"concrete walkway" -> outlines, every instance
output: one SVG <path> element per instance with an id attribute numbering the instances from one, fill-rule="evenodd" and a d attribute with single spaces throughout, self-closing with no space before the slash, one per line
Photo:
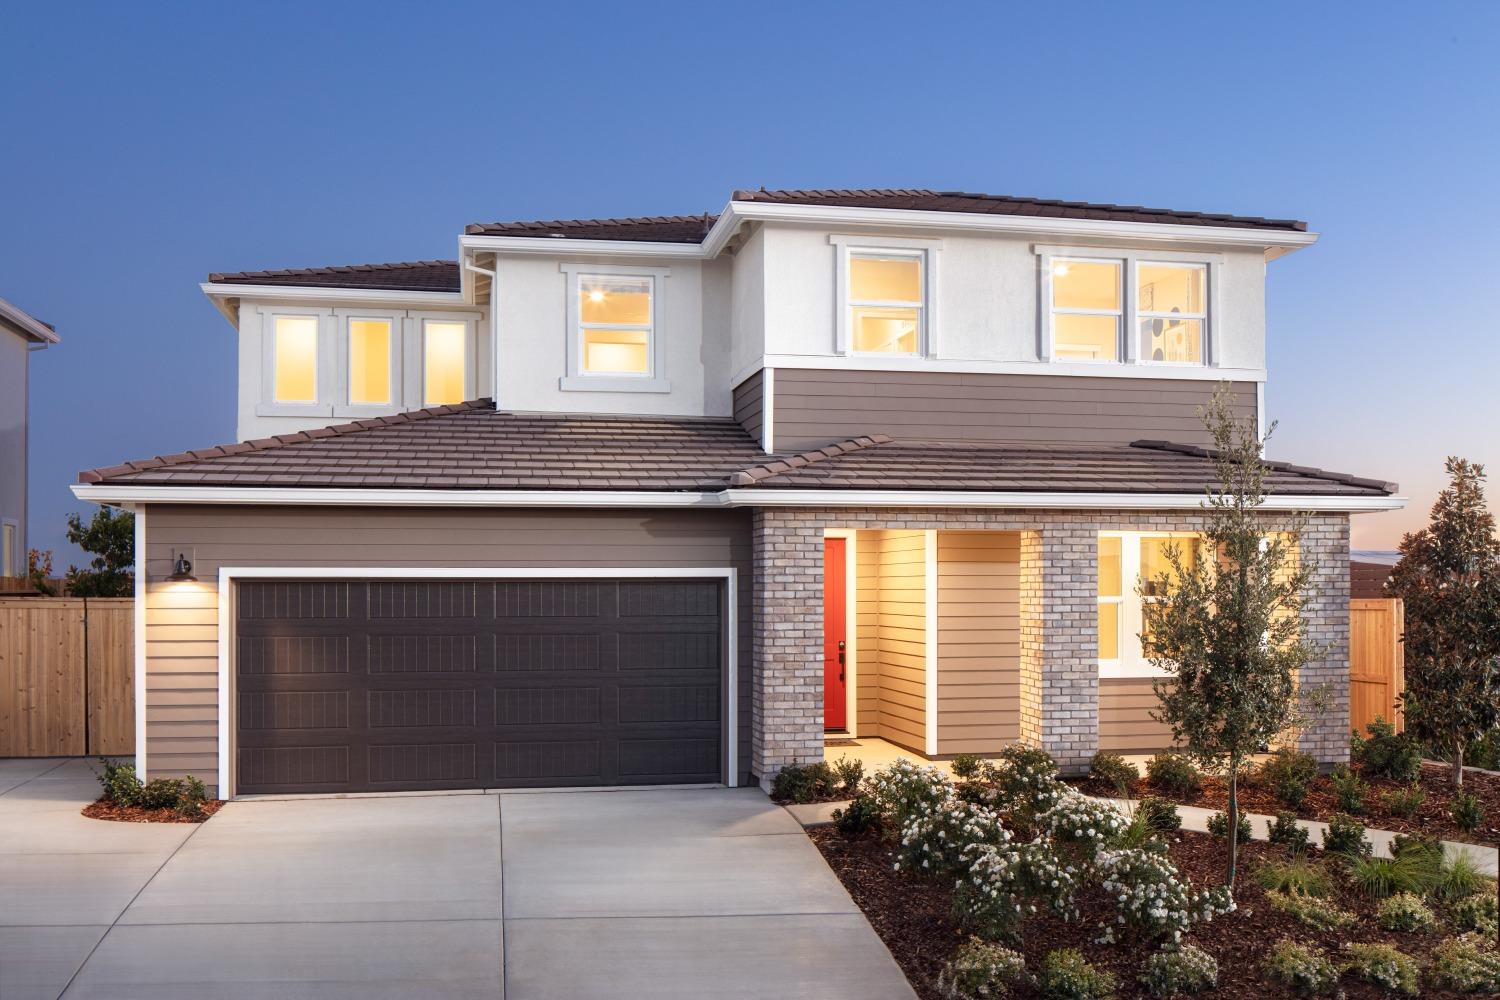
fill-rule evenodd
<path id="1" fill-rule="evenodd" d="M 447 998 L 728 997 L 911 998 L 913 993 L 890 955 L 797 823 L 756 789 L 659 790 L 369 797 L 234 802 L 201 826 L 109 823 L 84 819 L 77 810 L 98 795 L 93 774 L 79 761 L 0 761 L 0 998 L 44 998 Z"/>

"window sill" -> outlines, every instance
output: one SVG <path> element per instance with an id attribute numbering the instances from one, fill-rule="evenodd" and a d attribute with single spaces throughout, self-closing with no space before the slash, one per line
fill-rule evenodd
<path id="1" fill-rule="evenodd" d="M 624 392 L 667 393 L 671 391 L 670 382 L 663 378 L 620 376 L 571 375 L 562 377 L 559 382 L 561 391 Z"/>
<path id="2" fill-rule="evenodd" d="M 1100 680 L 1113 679 L 1152 679 L 1172 676 L 1168 672 L 1148 664 L 1110 664 L 1100 663 L 1098 676 Z"/>

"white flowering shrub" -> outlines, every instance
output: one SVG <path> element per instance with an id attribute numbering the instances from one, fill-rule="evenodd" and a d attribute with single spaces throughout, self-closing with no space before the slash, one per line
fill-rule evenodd
<path id="1" fill-rule="evenodd" d="M 1179 941 L 1183 932 L 1196 923 L 1209 921 L 1217 915 L 1233 911 L 1234 903 L 1231 894 L 1222 886 L 1203 890 L 1195 889 L 1180 878 L 1177 868 L 1164 856 L 1154 851 L 1132 848 L 1100 851 L 1094 862 L 1096 874 L 1106 892 L 1117 904 L 1119 924 L 1151 937 Z"/>
<path id="2" fill-rule="evenodd" d="M 1019 921 L 1044 907 L 1066 919 L 1077 919 L 1075 899 L 1080 873 L 1078 869 L 1060 859 L 1048 842 L 1041 839 L 1025 843 L 1009 842 L 998 845 L 977 845 L 971 849 L 967 877 L 959 882 L 955 896 L 955 911 L 961 923 L 984 937 L 996 938 L 1010 935 Z"/>
<path id="3" fill-rule="evenodd" d="M 1420 895 L 1402 891 L 1380 902 L 1377 913 L 1377 923 L 1384 929 L 1392 931 L 1413 932 L 1431 930 L 1437 923 L 1436 915 L 1426 905 Z"/>
<path id="4" fill-rule="evenodd" d="M 953 796 L 952 784 L 938 767 L 919 765 L 903 758 L 864 780 L 865 793 L 873 799 L 889 828 L 900 829 L 921 806 L 932 806 Z"/>
<path id="5" fill-rule="evenodd" d="M 1039 826 L 1051 836 L 1055 844 L 1075 847 L 1084 858 L 1092 858 L 1100 848 L 1116 844 L 1128 823 L 1124 816 L 1110 805 L 1096 801 L 1065 785 L 1066 791 L 1052 808 L 1038 817 Z"/>
<path id="6" fill-rule="evenodd" d="M 1012 838 L 995 811 L 983 805 L 961 799 L 948 787 L 945 797 L 934 802 L 917 801 L 900 830 L 900 848 L 897 867 L 937 874 L 964 873 L 975 846 L 1004 844 Z"/>
<path id="7" fill-rule="evenodd" d="M 1216 960 L 1205 951 L 1190 943 L 1177 947 L 1165 947 L 1151 955 L 1144 964 L 1140 980 L 1152 996 L 1165 998 L 1204 992 L 1217 986 L 1218 968 Z"/>
<path id="8" fill-rule="evenodd" d="M 972 938 L 961 947 L 940 973 L 937 986 L 944 996 L 953 1000 L 985 1000 L 1011 996 L 1011 987 L 1028 981 L 1024 957 L 1019 953 L 1001 945 Z"/>

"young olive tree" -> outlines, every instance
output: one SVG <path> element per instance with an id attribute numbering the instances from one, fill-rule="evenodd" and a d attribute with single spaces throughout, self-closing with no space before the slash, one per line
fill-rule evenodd
<path id="1" fill-rule="evenodd" d="M 1272 520 L 1262 513 L 1267 469 L 1253 423 L 1236 421 L 1231 409 L 1232 391 L 1222 383 L 1201 416 L 1214 441 L 1214 465 L 1217 482 L 1205 498 L 1206 526 L 1196 549 L 1172 544 L 1166 547 L 1167 570 L 1138 586 L 1143 599 L 1142 645 L 1146 657 L 1167 675 L 1153 682 L 1160 703 L 1153 716 L 1171 728 L 1174 738 L 1193 759 L 1229 775 L 1227 884 L 1232 888 L 1236 877 L 1239 820 L 1238 779 L 1251 757 L 1302 722 L 1296 673 L 1319 653 L 1306 637 L 1302 613 L 1311 591 L 1312 565 L 1298 554 L 1305 517 L 1298 515 Z"/>
<path id="2" fill-rule="evenodd" d="M 1430 526 L 1405 536 L 1400 547 L 1401 556 L 1387 584 L 1387 592 L 1402 598 L 1405 605 L 1405 656 L 1407 689 L 1403 698 L 1407 730 L 1426 744 L 1453 749 L 1452 784 L 1462 787 L 1465 749 L 1500 723 L 1500 540 L 1485 500 L 1483 467 L 1451 456 L 1445 465 L 1451 481 L 1432 507 Z"/>

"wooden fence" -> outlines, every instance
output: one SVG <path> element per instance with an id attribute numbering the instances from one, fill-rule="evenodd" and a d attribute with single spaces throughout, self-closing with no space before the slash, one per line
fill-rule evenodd
<path id="1" fill-rule="evenodd" d="M 1351 624 L 1350 643 L 1350 728 L 1360 732 L 1378 716 L 1404 727 L 1404 718 L 1397 699 L 1404 690 L 1404 609 L 1401 599 L 1355 599 L 1350 601 Z"/>
<path id="2" fill-rule="evenodd" d="M 129 598 L 48 598 L 0 597 L 0 757 L 31 757 L 134 753 L 134 601 Z"/>

